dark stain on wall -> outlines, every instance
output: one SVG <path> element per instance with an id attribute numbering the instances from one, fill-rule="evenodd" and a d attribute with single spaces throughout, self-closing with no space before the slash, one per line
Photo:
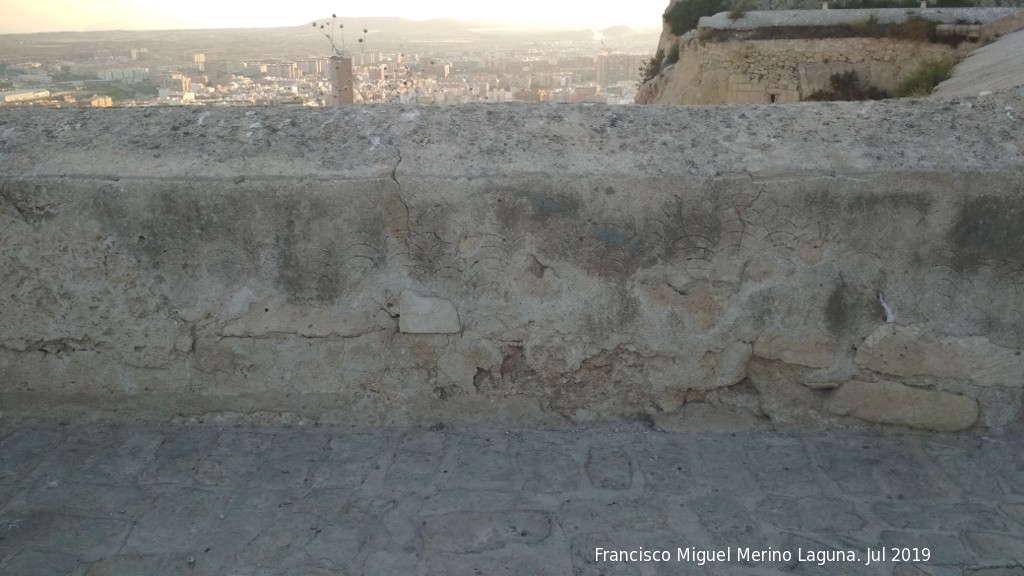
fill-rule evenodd
<path id="1" fill-rule="evenodd" d="M 954 267 L 961 270 L 975 267 L 986 261 L 1000 261 L 1024 264 L 1024 202 L 993 196 L 982 196 L 966 200 L 961 206 L 954 225 L 949 234 L 949 239 L 956 253 L 953 263 Z"/>
<path id="2" fill-rule="evenodd" d="M 844 280 L 840 279 L 839 283 L 835 285 L 827 300 L 825 310 L 825 317 L 826 323 L 830 331 L 834 334 L 841 334 L 848 328 L 852 320 L 851 299 L 848 286 Z"/>

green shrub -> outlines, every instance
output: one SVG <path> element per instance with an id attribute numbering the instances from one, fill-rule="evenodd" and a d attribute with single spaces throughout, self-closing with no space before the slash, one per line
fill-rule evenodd
<path id="1" fill-rule="evenodd" d="M 919 97 L 929 95 L 938 84 L 951 77 L 954 64 L 949 61 L 930 61 L 924 63 L 911 75 L 898 85 L 896 95 L 902 97 Z"/>
<path id="2" fill-rule="evenodd" d="M 874 86 L 863 84 L 856 72 L 851 70 L 846 72 L 831 74 L 830 79 L 830 90 L 819 90 L 807 96 L 804 100 L 819 101 L 841 101 L 874 100 L 889 98 L 888 93 Z"/>
<path id="3" fill-rule="evenodd" d="M 710 16 L 725 10 L 725 0 L 677 0 L 663 15 L 663 21 L 670 25 L 671 32 L 675 35 L 680 36 L 691 30 L 696 28 L 700 18 L 706 16 Z"/>
<path id="4" fill-rule="evenodd" d="M 877 16 L 872 13 L 867 19 L 851 23 L 846 25 L 849 31 L 852 36 L 874 37 L 880 35 L 881 29 Z"/>
<path id="5" fill-rule="evenodd" d="M 654 57 L 644 60 L 639 70 L 640 72 L 640 78 L 637 84 L 642 85 L 657 76 L 660 71 L 665 56 L 663 50 L 659 48 Z M 678 57 L 678 50 L 677 52 L 677 59 Z"/>
<path id="6" fill-rule="evenodd" d="M 888 35 L 892 38 L 917 42 L 932 42 L 936 41 L 936 23 L 917 16 L 909 17 L 904 23 L 889 26 Z"/>

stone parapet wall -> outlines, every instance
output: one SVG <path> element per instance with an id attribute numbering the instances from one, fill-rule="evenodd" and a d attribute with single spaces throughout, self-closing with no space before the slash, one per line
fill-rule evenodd
<path id="1" fill-rule="evenodd" d="M 695 108 L 482 105 L 455 108 L 187 109 L 76 111 L 8 110 L 0 112 L 0 397 L 3 410 L 48 411 L 82 408 L 160 415 L 277 414 L 364 424 L 475 422 L 553 426 L 585 421 L 648 418 L 664 428 L 712 429 L 790 424 L 893 424 L 940 430 L 1001 430 L 1020 423 L 1024 370 L 1023 130 L 1007 110 L 1024 111 L 1021 95 L 999 94 L 984 99 L 927 102 Z"/>

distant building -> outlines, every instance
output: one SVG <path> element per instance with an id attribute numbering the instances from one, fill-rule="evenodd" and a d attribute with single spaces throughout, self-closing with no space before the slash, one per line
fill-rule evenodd
<path id="1" fill-rule="evenodd" d="M 97 77 L 102 80 L 113 81 L 119 81 L 126 84 L 133 84 L 139 82 L 144 82 L 150 78 L 150 72 L 148 68 L 132 67 L 120 67 L 116 68 L 105 69 L 97 71 Z"/>
<path id="2" fill-rule="evenodd" d="M 634 82 L 638 79 L 639 71 L 643 59 L 640 55 L 622 54 L 607 54 L 596 56 L 596 79 L 598 84 L 602 86 L 609 86 L 618 82 L 627 81 Z"/>
<path id="3" fill-rule="evenodd" d="M 353 61 L 350 56 L 332 56 L 329 61 L 329 73 L 332 87 L 328 104 L 332 106 L 345 105 L 353 104 L 355 93 L 354 88 Z"/>
<path id="4" fill-rule="evenodd" d="M 314 75 L 314 76 L 322 74 L 325 61 L 320 59 L 312 59 L 310 60 L 302 60 L 295 63 L 303 75 Z"/>
<path id="5" fill-rule="evenodd" d="M 288 63 L 267 65 L 267 74 L 272 77 L 279 78 L 285 78 L 290 79 L 299 78 L 302 76 L 302 72 L 298 64 L 294 62 Z"/>
<path id="6" fill-rule="evenodd" d="M 47 98 L 51 96 L 49 90 L 32 90 L 28 91 L 6 92 L 1 94 L 4 102 L 21 102 Z"/>

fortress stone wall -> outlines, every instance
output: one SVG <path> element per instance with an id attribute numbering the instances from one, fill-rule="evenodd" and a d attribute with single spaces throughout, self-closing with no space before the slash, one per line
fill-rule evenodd
<path id="1" fill-rule="evenodd" d="M 332 109 L 222 109 L 0 110 L 0 409 L 42 413 L 99 408 L 124 415 L 290 417 L 368 424 L 463 422 L 554 427 L 587 421 L 646 418 L 667 429 L 723 429 L 781 425 L 901 425 L 937 430 L 1004 430 L 1020 423 L 1024 385 L 1024 95 L 1016 91 L 971 99 L 866 103 L 664 108 L 554 105 L 477 105 L 452 108 L 351 107 Z"/>
<path id="2" fill-rule="evenodd" d="M 698 30 L 677 38 L 666 28 L 658 45 L 664 54 L 678 50 L 678 62 L 666 65 L 662 73 L 642 86 L 635 101 L 642 104 L 711 104 L 796 102 L 804 100 L 816 91 L 830 89 L 830 76 L 853 71 L 862 82 L 891 93 L 923 65 L 936 62 L 957 62 L 978 46 L 977 42 L 965 41 L 957 45 L 887 36 L 875 37 L 851 32 L 858 28 L 896 26 L 916 17 L 936 22 L 945 33 L 977 38 L 981 24 L 1012 14 L 1012 9 L 944 9 L 906 10 L 889 9 L 885 10 L 809 10 L 749 13 L 733 21 L 727 12 L 701 19 Z"/>
<path id="3" fill-rule="evenodd" d="M 831 75 L 853 71 L 861 81 L 890 93 L 924 63 L 942 61 L 957 61 L 967 53 L 968 48 L 957 49 L 949 45 L 874 38 L 834 38 L 830 39 L 785 39 L 736 41 L 717 43 L 703 43 L 693 39 L 681 42 L 679 62 L 674 67 L 670 81 L 657 82 L 648 87 L 648 103 L 711 104 L 800 102 L 816 91 L 829 89 Z"/>

